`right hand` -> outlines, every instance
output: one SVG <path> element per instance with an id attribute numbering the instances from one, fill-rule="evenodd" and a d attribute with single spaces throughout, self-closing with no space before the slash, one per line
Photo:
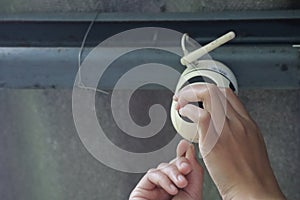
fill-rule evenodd
<path id="1" fill-rule="evenodd" d="M 177 108 L 180 114 L 199 124 L 202 135 L 199 136 L 199 147 L 201 153 L 205 153 L 204 162 L 223 199 L 285 199 L 279 187 L 271 167 L 268 157 L 264 141 L 259 129 L 246 110 L 238 98 L 231 89 L 225 88 L 218 88 L 217 86 L 210 84 L 205 85 L 201 84 L 187 86 L 174 95 L 174 100 L 177 101 Z M 204 108 L 202 109 L 189 103 L 203 101 Z M 222 129 L 218 128 L 221 123 Z M 214 148 L 209 148 L 212 144 Z M 207 148 L 210 152 L 206 152 Z"/>

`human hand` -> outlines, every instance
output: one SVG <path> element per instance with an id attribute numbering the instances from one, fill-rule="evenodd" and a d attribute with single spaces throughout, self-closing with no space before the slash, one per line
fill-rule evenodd
<path id="1" fill-rule="evenodd" d="M 182 140 L 177 147 L 177 157 L 169 163 L 162 163 L 155 169 L 150 169 L 144 176 L 137 185 L 130 195 L 129 200 L 187 200 L 202 200 L 203 169 L 196 159 L 195 151 L 193 145 L 184 140 Z"/>
<path id="2" fill-rule="evenodd" d="M 279 187 L 270 165 L 264 141 L 259 129 L 233 91 L 227 88 L 219 88 L 212 84 L 196 84 L 187 86 L 174 95 L 174 100 L 178 102 L 176 107 L 181 115 L 187 117 L 199 125 L 202 134 L 199 137 L 199 147 L 200 151 L 204 157 L 204 162 L 223 199 L 285 199 Z M 189 102 L 199 102 L 203 102 L 204 109 L 193 105 Z"/>

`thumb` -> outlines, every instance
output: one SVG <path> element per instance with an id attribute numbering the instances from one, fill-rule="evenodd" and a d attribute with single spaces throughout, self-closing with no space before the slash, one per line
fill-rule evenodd
<path id="1" fill-rule="evenodd" d="M 197 156 L 195 150 L 195 148 L 192 144 L 189 149 L 187 151 L 185 156 L 190 162 L 192 166 L 193 170 L 199 172 L 201 174 L 205 173 L 203 168 L 200 164 L 197 159 Z"/>
<path id="2" fill-rule="evenodd" d="M 187 176 L 188 184 L 186 188 L 185 189 L 193 199 L 202 199 L 203 178 L 204 174 L 204 170 L 200 164 L 198 162 L 196 156 L 195 149 L 193 145 L 191 145 L 189 149 L 188 149 L 186 153 L 186 157 L 190 162 L 192 169 L 192 170 Z"/>
<path id="3" fill-rule="evenodd" d="M 185 140 L 181 140 L 178 145 L 177 148 L 176 153 L 178 158 L 179 157 L 184 156 L 189 148 L 189 147 L 193 145 L 189 142 Z"/>
<path id="4" fill-rule="evenodd" d="M 186 153 L 186 158 L 192 163 L 190 164 L 194 164 L 197 163 L 198 165 L 198 162 L 196 158 L 196 155 L 194 146 L 191 144 L 188 149 Z"/>
<path id="5" fill-rule="evenodd" d="M 206 110 L 199 107 L 191 104 L 187 104 L 179 110 L 179 114 L 185 117 L 187 117 L 195 123 L 198 123 L 200 130 L 201 134 L 199 136 L 200 142 L 201 144 L 204 140 L 204 138 L 205 138 L 209 128 L 211 120 L 211 118 L 210 114 Z"/>

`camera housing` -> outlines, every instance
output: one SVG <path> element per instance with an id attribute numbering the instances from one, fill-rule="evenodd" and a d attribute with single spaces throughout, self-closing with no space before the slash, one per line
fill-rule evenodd
<path id="1" fill-rule="evenodd" d="M 192 65 L 188 65 L 180 77 L 178 83 L 176 87 L 175 92 L 176 93 L 180 90 L 187 85 L 200 84 L 214 84 L 220 87 L 231 88 L 238 95 L 238 87 L 237 80 L 235 76 L 231 70 L 224 64 L 218 61 L 214 60 L 196 60 Z M 187 118 L 181 117 L 179 113 L 175 108 L 176 103 L 173 99 L 171 107 L 171 120 L 176 131 L 184 138 L 191 142 L 198 143 L 199 138 L 199 134 L 202 134 L 198 124 L 186 119 Z M 201 102 L 199 102 L 199 106 L 201 106 Z"/>

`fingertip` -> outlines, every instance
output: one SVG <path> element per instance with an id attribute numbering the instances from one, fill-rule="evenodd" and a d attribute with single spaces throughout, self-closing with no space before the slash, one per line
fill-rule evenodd
<path id="1" fill-rule="evenodd" d="M 185 116 L 186 114 L 186 108 L 184 107 L 180 108 L 178 105 L 178 111 L 180 115 Z"/>
<path id="2" fill-rule="evenodd" d="M 183 163 L 180 163 L 179 167 L 179 171 L 184 174 L 186 175 L 192 171 L 192 168 L 190 164 L 186 162 L 181 162 Z"/>
<path id="3" fill-rule="evenodd" d="M 190 145 L 190 146 L 186 153 L 186 158 L 191 159 L 196 159 L 195 154 L 195 150 L 193 145 Z"/>
<path id="4" fill-rule="evenodd" d="M 185 175 L 189 174 L 192 170 L 192 166 L 189 160 L 185 157 L 187 155 L 183 155 L 182 157 L 177 158 L 176 163 L 177 168 L 181 174 Z M 189 143 L 187 143 L 186 149 L 188 149 L 191 144 Z"/>
<path id="5" fill-rule="evenodd" d="M 176 101 L 178 101 L 178 97 L 177 94 L 174 94 L 173 96 L 173 100 Z"/>
<path id="6" fill-rule="evenodd" d="M 198 108 L 193 109 L 194 107 L 193 105 L 187 104 L 189 105 L 185 105 L 185 106 L 181 108 L 180 107 L 178 111 L 181 116 L 186 117 L 193 121 L 193 122 L 197 122 L 198 120 Z"/>
<path id="7" fill-rule="evenodd" d="M 188 142 L 184 139 L 181 139 L 179 143 L 180 144 Z"/>
<path id="8" fill-rule="evenodd" d="M 197 159 L 197 155 L 195 149 L 195 148 L 192 144 L 191 148 L 188 149 L 186 154 L 186 158 L 189 160 L 193 170 L 196 169 L 202 173 L 204 172 L 204 170 L 202 166 L 200 164 Z M 197 166 L 197 168 L 194 167 Z"/>
<path id="9" fill-rule="evenodd" d="M 185 140 L 181 140 L 177 146 L 177 151 L 176 149 L 177 154 L 177 158 L 178 157 L 184 156 L 190 144 L 189 142 Z"/>
<path id="10" fill-rule="evenodd" d="M 180 108 L 180 106 L 177 102 L 175 105 L 175 109 L 178 111 Z"/>
<path id="11" fill-rule="evenodd" d="M 190 114 L 191 113 L 196 112 L 194 111 L 198 112 L 197 111 L 196 109 L 192 109 L 196 106 L 189 104 L 188 104 L 184 106 L 179 108 L 179 114 L 183 116 L 186 116 Z"/>
<path id="12" fill-rule="evenodd" d="M 180 163 L 180 168 L 182 169 L 186 169 L 190 167 L 188 163 L 184 162 Z"/>
<path id="13" fill-rule="evenodd" d="M 172 184 L 170 184 L 169 187 L 169 194 L 174 195 L 176 195 L 178 193 L 178 189 Z"/>
<path id="14" fill-rule="evenodd" d="M 179 188 L 183 188 L 187 186 L 188 183 L 186 179 L 183 175 L 179 175 L 177 178 L 179 182 L 177 183 L 179 184 L 177 184 Z"/>

